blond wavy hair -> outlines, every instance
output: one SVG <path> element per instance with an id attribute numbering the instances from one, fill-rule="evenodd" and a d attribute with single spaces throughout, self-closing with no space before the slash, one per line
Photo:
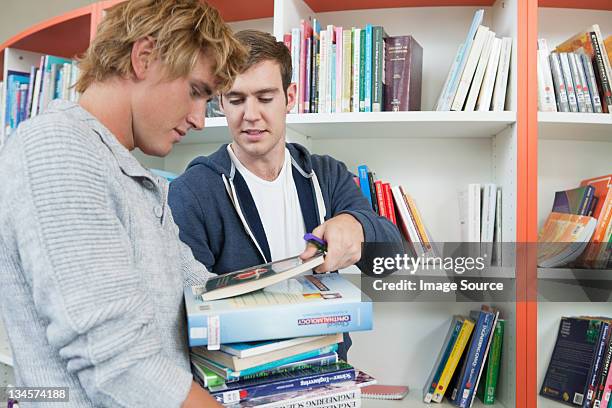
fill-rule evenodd
<path id="1" fill-rule="evenodd" d="M 130 78 L 133 73 L 131 58 L 132 45 L 138 40 L 150 36 L 155 40 L 155 57 L 159 58 L 165 68 L 169 80 L 187 76 L 194 69 L 201 51 L 214 61 L 214 74 L 218 80 L 219 91 L 227 89 L 241 70 L 247 54 L 245 49 L 235 38 L 231 30 L 221 18 L 218 11 L 211 6 L 199 0 L 128 0 L 110 8 L 100 24 L 95 38 L 86 52 L 79 60 L 80 75 L 75 89 L 82 94 L 92 83 L 104 81 L 114 76 Z"/>

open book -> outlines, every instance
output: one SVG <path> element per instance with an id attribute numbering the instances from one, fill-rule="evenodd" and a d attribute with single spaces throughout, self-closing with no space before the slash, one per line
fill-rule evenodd
<path id="1" fill-rule="evenodd" d="M 201 298 L 205 301 L 216 300 L 240 295 L 252 292 L 283 281 L 296 276 L 317 266 L 323 263 L 324 259 L 324 252 L 318 252 L 311 258 L 306 260 L 302 260 L 297 256 L 232 272 L 209 279 L 202 288 Z"/>

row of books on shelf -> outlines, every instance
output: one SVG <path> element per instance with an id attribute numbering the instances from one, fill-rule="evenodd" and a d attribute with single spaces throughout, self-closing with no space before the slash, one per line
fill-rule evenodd
<path id="1" fill-rule="evenodd" d="M 479 9 L 475 14 L 465 40 L 459 47 L 435 107 L 436 111 L 490 111 L 501 111 L 505 110 L 506 97 L 510 72 L 512 48 L 512 37 L 497 38 L 495 32 L 483 25 L 484 9 Z"/>
<path id="2" fill-rule="evenodd" d="M 185 289 L 185 294 L 192 365 L 195 377 L 220 402 L 226 405 L 281 407 L 296 406 L 337 407 L 339 403 L 348 403 L 347 407 L 359 407 L 364 386 L 374 384 L 375 380 L 338 358 L 338 344 L 343 342 L 343 332 L 372 329 L 372 302 L 363 300 L 361 291 L 338 274 L 302 275 L 294 279 L 288 279 L 296 269 L 299 273 L 305 272 L 297 266 L 301 261 L 296 257 L 227 274 L 211 279 L 204 285 Z M 205 296 L 223 290 L 223 297 Z M 311 268 L 317 265 L 305 260 L 304 265 Z M 263 280 L 263 287 L 249 284 Z M 322 254 L 315 257 L 322 262 Z M 233 292 L 224 289 L 236 287 Z"/>
<path id="3" fill-rule="evenodd" d="M 65 99 L 74 101 L 78 100 L 78 94 L 73 86 L 76 82 L 79 70 L 75 61 L 69 59 L 48 55 L 41 55 L 39 66 L 32 66 L 29 72 L 8 71 L 3 89 L 5 93 L 2 98 L 4 105 L 2 112 L 4 119 L 4 135 L 9 136 L 21 122 L 42 112 L 52 99 Z"/>
<path id="4" fill-rule="evenodd" d="M 539 234 L 538 263 L 540 267 L 554 267 L 566 265 L 583 268 L 592 268 L 603 269 L 612 267 L 612 174 L 603 176 L 582 180 L 579 187 L 569 190 L 556 192 L 552 210 Z"/>
<path id="5" fill-rule="evenodd" d="M 538 103 L 540 111 L 549 112 L 556 112 L 612 113 L 612 35 L 604 40 L 599 26 L 596 24 L 585 31 L 579 33 L 557 46 L 553 52 L 549 52 L 547 41 L 543 39 L 538 39 Z"/>
<path id="6" fill-rule="evenodd" d="M 399 228 L 405 241 L 410 244 L 411 252 L 417 257 L 439 256 L 439 250 L 425 225 L 424 219 L 419 210 L 413 197 L 401 186 L 395 186 L 377 179 L 375 173 L 370 170 L 367 165 L 360 165 L 358 169 L 358 175 L 354 180 L 376 213 L 387 218 Z M 461 237 L 461 242 L 480 243 L 490 244 L 488 258 L 501 261 L 502 225 L 502 190 L 492 183 L 473 183 L 458 193 Z"/>
<path id="7" fill-rule="evenodd" d="M 299 28 L 294 28 L 284 36 L 285 43 L 291 52 L 293 72 L 292 82 L 298 85 L 297 98 L 298 102 L 291 113 L 371 112 L 420 110 L 423 51 L 421 45 L 411 36 L 389 37 L 382 26 L 368 24 L 363 28 L 349 28 L 330 25 L 321 28 L 319 19 L 313 18 L 312 23 L 308 20 L 301 20 Z"/>
<path id="8" fill-rule="evenodd" d="M 541 396 L 573 406 L 605 408 L 612 407 L 611 399 L 612 387 L 612 373 L 610 369 L 612 361 L 612 344 L 611 340 L 612 318 L 596 316 L 580 316 L 578 317 L 562 317 L 553 351 L 540 391 Z"/>
<path id="9" fill-rule="evenodd" d="M 497 390 L 502 352 L 505 321 L 499 318 L 499 311 L 484 305 L 478 310 L 472 311 L 469 316 L 453 316 L 451 323 L 439 353 L 423 389 L 423 400 L 427 403 L 441 403 L 445 397 L 458 407 L 465 408 L 471 407 L 476 396 L 486 405 L 494 404 Z"/>

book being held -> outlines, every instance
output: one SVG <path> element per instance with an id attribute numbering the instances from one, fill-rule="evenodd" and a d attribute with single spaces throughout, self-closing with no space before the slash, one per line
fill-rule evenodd
<path id="1" fill-rule="evenodd" d="M 203 301 L 211 301 L 240 295 L 252 292 L 283 281 L 301 274 L 323 263 L 324 259 L 324 253 L 320 250 L 311 259 L 303 260 L 298 256 L 251 267 L 240 270 L 215 277 L 208 280 L 205 285 L 199 287 L 201 291 L 201 297 Z"/>

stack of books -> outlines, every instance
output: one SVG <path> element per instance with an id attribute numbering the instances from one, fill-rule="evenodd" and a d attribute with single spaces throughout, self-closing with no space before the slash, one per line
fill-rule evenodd
<path id="1" fill-rule="evenodd" d="M 612 357 L 612 344 L 611 340 L 612 318 L 602 317 L 582 316 L 578 317 L 562 317 L 555 345 L 547 371 L 539 394 L 544 397 L 570 405 L 576 405 L 585 408 L 595 407 L 602 408 L 611 408 L 610 397 L 612 390 L 612 374 L 610 368 Z"/>
<path id="2" fill-rule="evenodd" d="M 539 266 L 545 268 L 555 267 L 569 264 L 576 267 L 597 268 L 609 268 L 612 264 L 612 174 L 604 176 L 582 180 L 579 187 L 569 190 L 556 192 L 552 211 L 539 233 L 538 260 Z"/>
<path id="3" fill-rule="evenodd" d="M 599 25 L 595 24 L 586 30 L 575 35 L 556 47 L 553 53 L 549 53 L 548 45 L 545 39 L 538 39 L 538 102 L 539 110 L 545 112 L 575 112 L 598 113 L 612 113 L 612 35 L 604 40 Z"/>
<path id="4" fill-rule="evenodd" d="M 340 274 L 301 275 L 296 278 L 288 279 L 322 263 L 322 254 L 303 262 L 296 257 L 227 274 L 209 280 L 205 286 L 196 286 L 185 289 L 185 295 L 193 372 L 198 381 L 220 402 L 226 405 L 255 406 L 286 406 L 293 403 L 315 400 L 326 402 L 308 406 L 332 406 L 341 400 L 354 407 L 360 404 L 360 388 L 376 381 L 338 358 L 338 344 L 342 342 L 344 332 L 370 330 L 372 326 L 372 306 L 359 289 L 347 281 Z"/>
<path id="5" fill-rule="evenodd" d="M 5 92 L 3 96 L 4 106 L 2 113 L 5 117 L 5 124 L 4 135 L 9 136 L 21 122 L 42 112 L 52 99 L 64 99 L 77 101 L 78 95 L 73 86 L 78 78 L 78 68 L 75 61 L 69 59 L 48 55 L 42 55 L 38 66 L 32 66 L 29 72 L 8 71 L 5 86 Z"/>
<path id="6" fill-rule="evenodd" d="M 345 28 L 332 25 L 321 27 L 320 22 L 315 18 L 310 20 L 301 20 L 299 28 L 294 28 L 284 35 L 284 41 L 291 53 L 293 70 L 292 82 L 297 83 L 297 103 L 292 113 L 370 112 L 420 110 L 423 49 L 412 36 L 389 37 L 382 26 L 375 26 L 368 24 L 363 28 Z"/>
<path id="7" fill-rule="evenodd" d="M 476 395 L 486 404 L 493 404 L 495 400 L 503 342 L 503 337 L 505 321 L 499 318 L 499 311 L 483 305 L 481 310 L 472 311 L 469 317 L 461 316 L 454 316 L 438 356 L 423 389 L 423 400 L 427 403 L 441 403 L 445 397 L 461 408 L 470 408 Z"/>
<path id="8" fill-rule="evenodd" d="M 497 38 L 495 32 L 482 25 L 485 10 L 480 9 L 475 14 L 464 42 L 460 45 L 437 102 L 435 110 L 440 111 L 491 111 L 505 111 L 507 88 L 510 73 L 512 42 L 510 37 Z"/>

